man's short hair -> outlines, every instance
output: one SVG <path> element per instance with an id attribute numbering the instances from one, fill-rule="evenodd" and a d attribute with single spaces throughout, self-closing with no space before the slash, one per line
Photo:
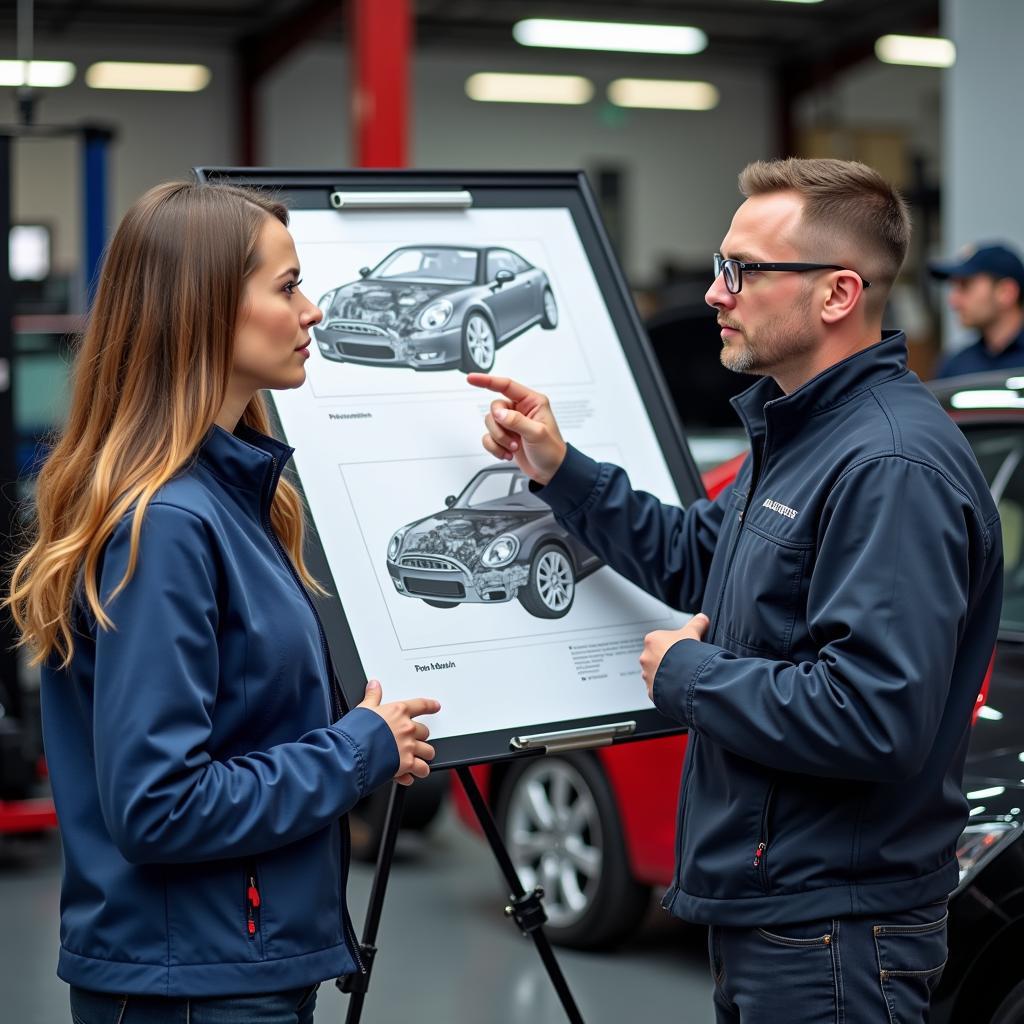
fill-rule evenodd
<path id="1" fill-rule="evenodd" d="M 895 280 L 905 259 L 910 240 L 911 226 L 907 205 L 900 193 L 874 169 L 862 163 L 842 160 L 790 158 L 750 163 L 738 176 L 741 194 L 749 197 L 787 191 L 796 192 L 804 201 L 801 225 L 802 238 L 796 240 L 808 258 L 829 262 L 847 262 L 873 284 L 870 293 L 885 296 Z"/>

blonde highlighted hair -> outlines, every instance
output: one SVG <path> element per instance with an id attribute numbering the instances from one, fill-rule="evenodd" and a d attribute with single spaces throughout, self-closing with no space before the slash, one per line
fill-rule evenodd
<path id="1" fill-rule="evenodd" d="M 95 301 L 76 360 L 69 413 L 65 429 L 38 476 L 33 535 L 11 575 L 7 604 L 34 665 L 56 657 L 65 668 L 72 658 L 77 588 L 102 629 L 114 628 L 99 592 L 98 571 L 102 549 L 121 519 L 133 508 L 129 564 L 124 577 L 106 600 L 124 588 L 136 568 L 140 533 L 147 506 L 159 489 L 192 461 L 225 401 L 232 364 L 234 338 L 247 278 L 258 264 L 257 240 L 268 216 L 288 225 L 287 208 L 261 192 L 226 185 L 170 182 L 151 189 L 132 205 L 113 236 L 101 272 Z M 302 561 L 303 509 L 295 488 L 282 478 L 271 506 L 271 522 L 307 587 L 320 589 Z M 256 394 L 244 411 L 241 422 L 266 434 L 270 424 L 262 398 Z"/>

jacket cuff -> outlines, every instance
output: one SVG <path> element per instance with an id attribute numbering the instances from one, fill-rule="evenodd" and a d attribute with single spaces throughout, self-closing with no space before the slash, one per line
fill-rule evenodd
<path id="1" fill-rule="evenodd" d="M 656 672 L 653 688 L 653 703 L 663 714 L 691 728 L 697 728 L 694 710 L 695 693 L 698 682 L 713 660 L 725 652 L 722 648 L 693 639 L 682 639 L 673 644 L 665 654 Z"/>
<path id="2" fill-rule="evenodd" d="M 574 448 L 571 444 L 567 444 L 566 455 L 560 467 L 547 485 L 539 488 L 530 487 L 537 495 L 551 507 L 556 516 L 564 517 L 573 514 L 585 503 L 597 486 L 600 474 L 600 464 Z"/>
<path id="3" fill-rule="evenodd" d="M 354 749 L 358 763 L 358 773 L 360 797 L 365 796 L 392 778 L 398 770 L 400 761 L 397 745 L 390 728 L 382 717 L 370 709 L 356 707 L 330 727 L 345 737 Z"/>

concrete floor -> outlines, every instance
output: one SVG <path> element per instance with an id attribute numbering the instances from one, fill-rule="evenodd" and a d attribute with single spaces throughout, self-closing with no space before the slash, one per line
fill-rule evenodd
<path id="1" fill-rule="evenodd" d="M 402 836 L 390 881 L 378 940 L 379 952 L 362 1018 L 368 1024 L 414 1019 L 429 1024 L 561 1024 L 566 1018 L 533 946 L 502 915 L 505 890 L 488 848 L 446 813 L 426 837 Z M 584 1019 L 589 1024 L 620 1021 L 707 1024 L 713 1020 L 704 931 L 676 923 L 654 906 L 644 928 L 620 950 L 602 954 L 555 951 Z M 55 977 L 61 856 L 56 836 L 40 841 L 0 839 L 0 1019 L 6 1024 L 63 1024 L 69 1020 L 66 986 Z M 348 999 L 328 983 L 320 987 L 316 1024 L 344 1021 Z M 358 932 L 368 899 L 373 869 L 355 864 L 349 891 Z"/>

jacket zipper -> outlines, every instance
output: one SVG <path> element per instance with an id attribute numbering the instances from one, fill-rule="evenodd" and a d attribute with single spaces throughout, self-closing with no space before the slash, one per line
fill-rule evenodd
<path id="1" fill-rule="evenodd" d="M 327 680 L 327 687 L 332 721 L 336 721 L 342 717 L 347 704 L 339 695 L 340 687 L 334 672 L 324 631 L 319 615 L 307 591 L 275 532 L 269 518 L 269 512 L 265 512 L 262 517 L 262 523 L 265 531 L 296 584 L 312 613 L 317 627 Z M 273 472 L 276 478 L 278 462 L 277 457 L 272 457 Z"/>
<path id="2" fill-rule="evenodd" d="M 257 938 L 259 926 L 259 910 L 261 903 L 261 898 L 258 887 L 255 866 L 251 865 L 246 868 L 245 875 L 246 893 L 245 897 L 246 913 L 246 927 L 248 936 L 253 942 Z"/>
<path id="3" fill-rule="evenodd" d="M 337 722 L 348 709 L 333 666 L 320 617 L 295 568 L 274 531 L 267 512 L 262 517 L 264 529 L 310 608 L 317 626 L 328 682 L 328 693 L 333 720 Z M 344 897 L 344 891 L 350 866 L 351 846 L 347 820 L 344 816 L 338 820 L 344 854 L 342 860 L 343 874 L 341 880 L 342 890 L 341 894 L 342 920 L 344 935 L 360 974 L 366 974 L 366 969 L 355 934 Z M 273 470 L 276 476 L 278 461 L 272 456 Z"/>
<path id="4" fill-rule="evenodd" d="M 344 896 L 351 860 L 351 842 L 347 820 L 342 818 L 339 822 L 343 847 L 342 867 L 343 871 L 341 878 L 342 896 L 341 902 L 342 908 L 342 921 L 345 938 L 352 953 L 354 961 L 360 974 L 366 974 L 366 968 L 361 953 L 360 944 L 356 937 Z"/>
<path id="5" fill-rule="evenodd" d="M 693 775 L 696 752 L 697 734 L 691 730 L 688 734 L 688 747 L 686 757 L 686 765 L 681 785 L 677 816 L 676 839 L 676 861 L 673 888 L 679 888 L 681 884 L 682 853 L 684 842 L 685 823 L 687 819 L 686 798 L 689 786 Z M 661 903 L 664 909 L 669 909 L 669 896 L 672 892 L 671 888 Z"/>
<path id="6" fill-rule="evenodd" d="M 759 840 L 755 848 L 753 863 L 754 868 L 758 870 L 759 878 L 764 891 L 768 891 L 769 887 L 766 863 L 766 856 L 769 840 L 769 823 L 771 807 L 774 798 L 776 786 L 773 782 L 769 787 L 762 813 Z"/>

